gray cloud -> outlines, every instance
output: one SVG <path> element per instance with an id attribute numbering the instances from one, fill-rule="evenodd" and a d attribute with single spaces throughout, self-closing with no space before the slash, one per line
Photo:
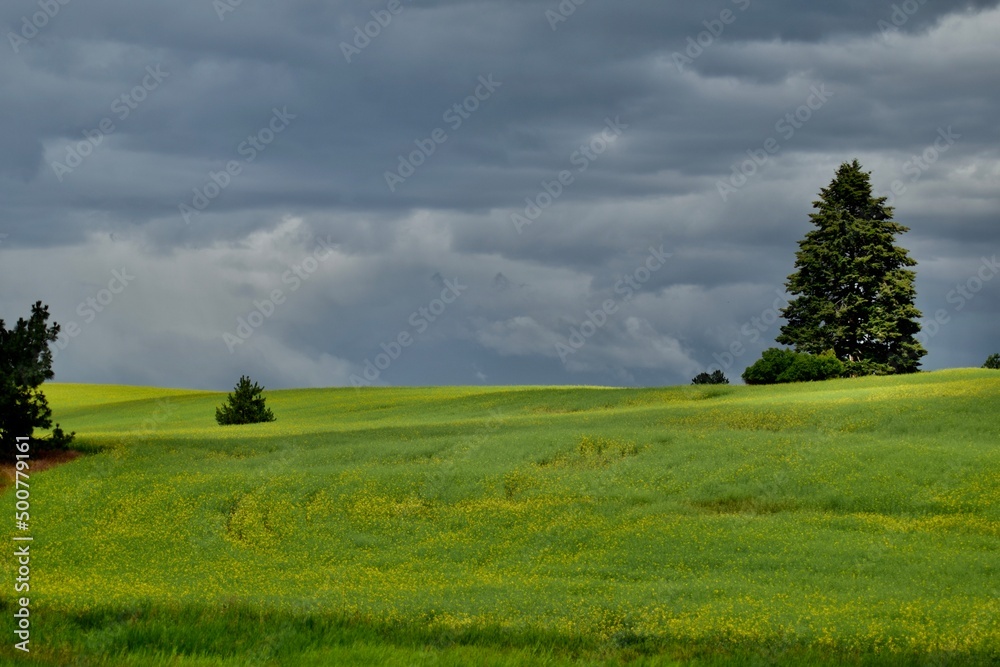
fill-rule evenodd
<path id="1" fill-rule="evenodd" d="M 272 387 L 347 384 L 406 332 L 414 339 L 378 373 L 377 383 L 513 383 L 659 384 L 684 382 L 708 364 L 723 364 L 732 379 L 772 341 L 779 324 L 761 321 L 782 289 L 814 200 L 842 161 L 860 158 L 880 192 L 893 194 L 898 219 L 912 230 L 901 242 L 918 259 L 918 307 L 948 316 L 927 339 L 926 368 L 980 364 L 996 347 L 997 279 L 960 302 L 955 295 L 998 250 L 1000 135 L 995 70 L 1000 13 L 995 2 L 758 3 L 753 0 L 635 7 L 589 0 L 556 24 L 559 2 L 403 2 L 387 21 L 387 2 L 241 4 L 219 17 L 211 3 L 69 2 L 26 39 L 38 3 L 19 1 L 0 8 L 6 41 L 0 72 L 6 94 L 0 120 L 0 314 L 9 321 L 26 314 L 36 298 L 51 304 L 55 321 L 80 328 L 56 357 L 58 380 L 227 388 L 245 371 Z M 673 257 L 564 363 L 557 348 L 640 265 L 650 245 L 662 245 Z M 721 198 L 718 187 L 771 138 L 780 146 L 741 186 Z M 285 299 L 235 347 L 223 340 L 278 289 Z M 336 248 L 296 289 L 286 276 L 308 258 L 321 238 Z M 136 277 L 100 311 L 86 305 L 123 266 Z M 418 314 L 440 296 L 445 278 L 469 287 L 433 321 Z M 519 234 L 514 220 L 534 203 L 539 213 Z M 400 159 L 414 170 L 391 190 L 385 173 L 400 173 Z M 613 141 L 599 139 L 608 121 L 627 125 Z M 940 130 L 958 137 L 944 151 L 931 151 Z M 276 109 L 289 118 L 280 132 L 270 125 Z M 821 105 L 809 96 L 829 90 Z"/>

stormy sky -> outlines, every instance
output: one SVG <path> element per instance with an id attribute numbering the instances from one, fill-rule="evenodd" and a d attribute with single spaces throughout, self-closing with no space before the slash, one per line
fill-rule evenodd
<path id="1" fill-rule="evenodd" d="M 338 385 L 535 384 L 657 385 L 687 383 L 696 373 L 721 367 L 732 381 L 773 342 L 798 240 L 808 231 L 813 202 L 841 163 L 857 158 L 910 232 L 899 240 L 917 261 L 917 304 L 924 314 L 925 369 L 978 365 L 999 348 L 998 216 L 1000 212 L 1000 10 L 995 3 L 934 0 L 803 2 L 750 0 L 676 3 L 597 0 L 380 0 L 357 2 L 230 0 L 9 0 L 0 9 L 5 35 L 0 52 L 0 316 L 10 324 L 42 299 L 63 329 L 54 366 L 57 381 L 229 389 L 244 372 L 271 388 Z"/>

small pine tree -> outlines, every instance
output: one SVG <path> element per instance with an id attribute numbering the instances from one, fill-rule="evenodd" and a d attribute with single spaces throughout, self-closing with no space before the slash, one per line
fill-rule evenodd
<path id="1" fill-rule="evenodd" d="M 692 379 L 692 384 L 696 385 L 709 384 L 729 384 L 729 381 L 721 370 L 717 370 L 712 373 L 703 372 L 699 374 Z"/>
<path id="2" fill-rule="evenodd" d="M 984 362 L 983 368 L 990 369 L 996 369 L 1000 370 L 1000 353 L 994 353 L 988 357 L 985 363 Z"/>
<path id="3" fill-rule="evenodd" d="M 216 409 L 216 421 L 221 425 L 249 424 L 276 421 L 272 411 L 265 406 L 265 400 L 262 394 L 264 387 L 259 386 L 256 382 L 252 383 L 249 377 L 242 375 L 239 383 L 228 396 L 227 403 Z"/>

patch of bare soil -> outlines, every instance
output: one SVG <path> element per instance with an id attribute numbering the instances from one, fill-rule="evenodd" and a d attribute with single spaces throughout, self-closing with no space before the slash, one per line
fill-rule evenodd
<path id="1" fill-rule="evenodd" d="M 42 450 L 31 452 L 31 457 L 27 460 L 30 467 L 25 471 L 30 475 L 61 464 L 67 463 L 83 455 L 81 452 L 72 450 Z M 0 467 L 0 491 L 14 483 L 16 468 L 16 463 L 8 461 L 2 461 Z"/>

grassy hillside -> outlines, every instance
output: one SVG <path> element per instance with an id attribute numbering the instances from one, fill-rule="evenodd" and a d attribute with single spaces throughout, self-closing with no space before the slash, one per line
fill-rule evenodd
<path id="1" fill-rule="evenodd" d="M 682 387 L 662 389 L 480 387 L 296 390 L 267 392 L 277 423 L 219 428 L 213 416 L 225 393 L 82 385 L 46 385 L 56 418 L 94 453 L 32 477 L 32 656 L 50 664 L 569 664 L 756 661 L 921 664 L 944 660 L 987 663 L 1000 655 L 1000 372 L 965 370 L 776 387 Z M 6 635 L 11 636 L 12 577 L 0 592 Z M 4 549 L 3 572 L 15 571 L 12 549 Z M 13 511 L 13 491 L 8 487 L 0 501 Z M 15 655 L 7 640 L 0 656 Z"/>

